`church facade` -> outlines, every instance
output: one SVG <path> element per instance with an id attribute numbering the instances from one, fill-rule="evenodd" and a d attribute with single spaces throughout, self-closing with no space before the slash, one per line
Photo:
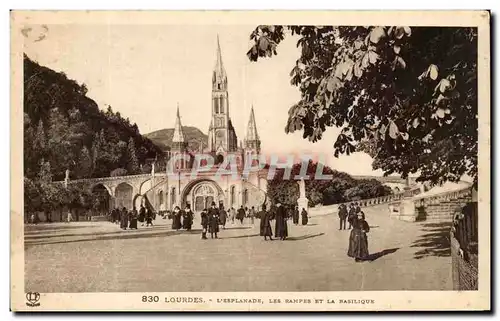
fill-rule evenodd
<path id="1" fill-rule="evenodd" d="M 256 158 L 260 153 L 261 143 L 258 133 L 254 111 L 252 106 L 244 139 L 238 145 L 238 139 L 230 117 L 230 111 L 227 75 L 223 64 L 220 44 L 217 38 L 216 62 L 212 75 L 211 117 L 208 132 L 208 144 L 196 151 L 188 150 L 188 143 L 183 131 L 179 108 L 178 106 L 171 149 L 166 162 L 175 159 L 172 172 L 168 175 L 164 173 L 156 173 L 148 184 L 144 184 L 139 193 L 140 197 L 133 201 L 136 207 L 142 202 L 147 201 L 158 211 L 172 210 L 176 206 L 184 207 L 188 205 L 196 212 L 209 207 L 213 202 L 226 208 L 253 207 L 259 209 L 266 200 L 267 182 L 267 170 L 262 168 L 243 175 L 244 161 L 250 157 Z M 209 169 L 196 170 L 200 164 L 196 160 L 208 154 L 214 161 L 214 165 Z M 226 168 L 228 159 L 235 159 L 237 173 L 220 174 L 220 166 Z"/>

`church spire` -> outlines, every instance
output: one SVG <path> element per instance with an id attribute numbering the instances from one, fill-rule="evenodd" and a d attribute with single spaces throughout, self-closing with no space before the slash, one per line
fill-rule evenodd
<path id="1" fill-rule="evenodd" d="M 213 85 L 213 89 L 218 90 L 227 90 L 227 77 L 225 69 L 223 65 L 222 58 L 221 48 L 220 45 L 219 37 L 217 34 L 217 41 L 216 58 L 216 62 L 213 73 L 213 80 L 212 78 Z"/>
<path id="2" fill-rule="evenodd" d="M 247 128 L 247 131 L 245 139 L 245 144 L 246 148 L 254 149 L 258 152 L 260 152 L 260 141 L 259 136 L 257 131 L 257 127 L 255 119 L 253 104 L 251 108 L 250 116 Z"/>
<path id="3" fill-rule="evenodd" d="M 177 105 L 177 111 L 175 124 L 173 136 L 172 141 L 172 146 L 174 150 L 183 150 L 187 147 L 187 143 L 184 135 L 180 118 L 179 107 L 179 105 Z"/>

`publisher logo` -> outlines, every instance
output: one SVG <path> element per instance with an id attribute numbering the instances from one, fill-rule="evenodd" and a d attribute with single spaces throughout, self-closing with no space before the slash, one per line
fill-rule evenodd
<path id="1" fill-rule="evenodd" d="M 26 298 L 27 300 L 26 305 L 32 307 L 40 306 L 40 303 L 38 302 L 40 298 L 40 294 L 37 292 L 30 292 L 26 293 Z"/>

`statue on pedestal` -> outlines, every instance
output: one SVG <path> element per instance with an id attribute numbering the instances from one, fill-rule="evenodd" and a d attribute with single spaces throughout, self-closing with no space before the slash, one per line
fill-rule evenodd
<path id="1" fill-rule="evenodd" d="M 298 183 L 299 187 L 299 197 L 297 201 L 299 213 L 302 212 L 302 209 L 308 210 L 308 200 L 306 197 L 305 186 L 305 182 L 303 178 L 302 177 Z"/>

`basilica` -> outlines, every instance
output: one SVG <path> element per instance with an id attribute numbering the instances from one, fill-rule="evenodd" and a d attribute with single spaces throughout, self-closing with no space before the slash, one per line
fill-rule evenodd
<path id="1" fill-rule="evenodd" d="M 267 170 L 263 169 L 251 172 L 247 175 L 217 175 L 219 167 L 225 164 L 224 160 L 231 158 L 237 160 L 237 170 L 241 173 L 243 169 L 243 161 L 245 157 L 259 155 L 261 150 L 261 142 L 258 134 L 253 105 L 251 109 L 245 138 L 238 145 L 238 139 L 230 117 L 230 111 L 227 75 L 223 63 L 219 40 L 217 37 L 216 61 L 212 76 L 211 120 L 208 129 L 208 144 L 196 151 L 189 150 L 187 138 L 184 134 L 178 106 L 172 143 L 168 158 L 181 156 L 181 161 L 176 163 L 175 171 L 178 175 L 158 175 L 153 177 L 148 190 L 141 191 L 142 197 L 156 210 L 161 211 L 170 210 L 177 206 L 184 207 L 188 205 L 196 212 L 209 207 L 213 201 L 219 206 L 238 208 L 242 206 L 259 208 L 266 202 Z M 213 157 L 215 166 L 208 170 L 196 172 L 196 176 L 190 175 L 196 165 L 194 161 L 198 153 Z"/>

